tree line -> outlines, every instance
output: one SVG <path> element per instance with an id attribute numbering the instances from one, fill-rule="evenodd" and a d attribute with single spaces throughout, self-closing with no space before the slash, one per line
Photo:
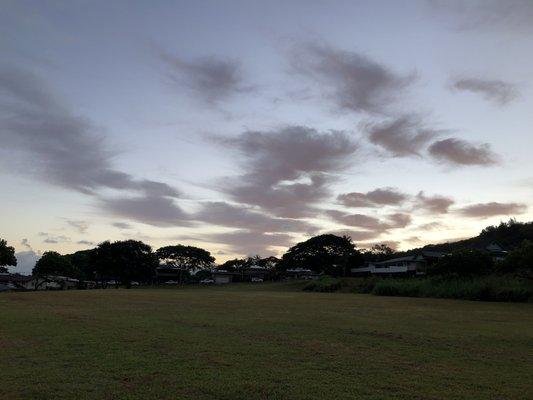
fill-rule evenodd
<path id="1" fill-rule="evenodd" d="M 297 268 L 308 269 L 314 272 L 338 277 L 349 276 L 351 268 L 360 266 L 367 262 L 381 261 L 392 257 L 412 254 L 416 250 L 400 253 L 383 244 L 364 250 L 358 249 L 350 237 L 325 234 L 310 238 L 293 246 L 279 259 L 275 257 L 263 258 L 256 256 L 229 260 L 215 267 L 215 259 L 207 250 L 197 247 L 178 244 L 162 247 L 154 251 L 149 245 L 137 240 L 111 241 L 102 242 L 95 248 L 64 255 L 54 251 L 46 251 L 37 262 L 33 270 L 33 275 L 45 277 L 55 275 L 103 283 L 112 280 L 119 284 L 129 287 L 133 281 L 148 285 L 154 282 L 156 268 L 163 266 L 180 270 L 180 282 L 210 276 L 211 269 L 215 268 L 232 272 L 243 272 L 254 266 L 266 268 L 278 273 Z M 513 273 L 533 278 L 533 240 L 528 240 L 533 223 L 519 223 L 512 220 L 498 226 L 485 228 L 479 237 L 499 237 L 509 232 L 515 245 L 504 261 L 496 262 L 484 251 L 466 246 L 452 248 L 434 264 L 428 267 L 427 274 L 461 277 L 483 275 L 494 273 Z M 0 239 L 0 272 L 7 272 L 6 266 L 16 266 L 14 248 L 7 245 L 6 241 Z M 524 232 L 528 234 L 524 241 Z"/>

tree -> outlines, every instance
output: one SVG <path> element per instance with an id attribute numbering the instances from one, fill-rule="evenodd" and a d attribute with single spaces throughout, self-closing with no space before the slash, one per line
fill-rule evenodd
<path id="1" fill-rule="evenodd" d="M 94 248 L 89 250 L 83 250 L 70 254 L 64 256 L 70 261 L 77 275 L 76 278 L 83 280 L 95 280 L 95 269 L 93 263 L 93 258 Z"/>
<path id="2" fill-rule="evenodd" d="M 393 249 L 385 244 L 375 244 L 368 250 L 364 251 L 363 255 L 366 261 L 372 261 L 376 262 L 383 261 L 392 257 L 396 253 Z"/>
<path id="3" fill-rule="evenodd" d="M 350 237 L 346 236 L 338 236 L 331 234 L 326 234 L 311 238 L 292 247 L 284 254 L 279 265 L 280 269 L 285 270 L 291 268 L 305 268 L 335 276 L 346 276 L 350 267 L 359 265 L 363 263 L 363 256 L 355 247 Z"/>
<path id="4" fill-rule="evenodd" d="M 462 249 L 447 255 L 441 258 L 433 265 L 428 268 L 427 272 L 429 275 L 433 275 L 449 277 L 470 277 L 487 274 L 492 272 L 493 262 L 489 254 L 478 250 Z"/>
<path id="5" fill-rule="evenodd" d="M 0 239 L 0 273 L 4 273 L 8 272 L 7 266 L 17 266 L 17 260 L 15 256 L 15 249 L 11 246 L 7 246 L 7 241 L 3 239 Z"/>
<path id="6" fill-rule="evenodd" d="M 164 264 L 180 270 L 180 276 L 179 281 L 182 281 L 181 271 L 188 271 L 189 273 L 196 270 L 202 270 L 210 268 L 213 264 L 215 260 L 211 255 L 209 251 L 194 246 L 176 245 L 161 247 L 163 248 L 157 249 L 156 254 L 159 260 Z"/>
<path id="7" fill-rule="evenodd" d="M 118 241 L 111 243 L 108 241 L 102 243 L 96 248 L 92 254 L 92 260 L 97 274 L 102 282 L 102 287 L 111 278 L 118 282 L 120 282 L 130 289 L 132 281 L 138 281 L 146 283 L 150 282 L 153 278 L 156 268 L 158 264 L 156 255 L 152 251 L 150 246 L 140 241 L 130 240 Z"/>
<path id="8" fill-rule="evenodd" d="M 47 251 L 42 256 L 36 263 L 36 264 L 32 271 L 32 275 L 44 278 L 36 285 L 35 290 L 44 283 L 49 280 L 50 276 L 60 276 L 73 277 L 77 275 L 74 267 L 68 258 L 54 251 Z"/>
<path id="9" fill-rule="evenodd" d="M 524 240 L 521 245 L 508 254 L 503 262 L 501 271 L 504 272 L 514 273 L 520 276 L 522 276 L 533 280 L 533 242 L 528 240 Z"/>

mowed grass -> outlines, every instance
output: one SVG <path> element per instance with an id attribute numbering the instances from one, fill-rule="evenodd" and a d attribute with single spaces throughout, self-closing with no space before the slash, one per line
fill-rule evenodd
<path id="1" fill-rule="evenodd" d="M 533 306 L 529 304 L 489 303 L 452 300 L 385 297 L 339 293 L 307 293 L 291 285 L 264 284 L 219 287 L 14 293 L 0 294 L 0 399 L 372 399 L 533 399 Z"/>

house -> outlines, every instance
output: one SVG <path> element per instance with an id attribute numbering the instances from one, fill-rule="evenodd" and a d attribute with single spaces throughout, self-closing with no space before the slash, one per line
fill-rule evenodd
<path id="1" fill-rule="evenodd" d="M 292 269 L 288 269 L 282 273 L 283 277 L 287 278 L 296 279 L 318 279 L 319 275 L 315 272 L 309 269 L 303 268 L 294 268 Z"/>
<path id="2" fill-rule="evenodd" d="M 500 261 L 504 260 L 507 256 L 508 252 L 506 251 L 496 243 L 491 243 L 493 244 L 488 245 L 485 249 L 490 255 L 494 261 Z"/>
<path id="3" fill-rule="evenodd" d="M 0 273 L 0 284 L 12 288 L 9 290 L 34 290 L 38 283 L 43 281 L 42 279 L 32 276 L 23 275 L 16 273 Z"/>
<path id="4" fill-rule="evenodd" d="M 415 275 L 424 275 L 427 266 L 433 264 L 441 257 L 445 255 L 444 253 L 432 251 L 427 251 L 423 250 L 416 254 L 386 260 L 378 262 L 369 262 L 364 266 L 350 269 L 353 275 L 377 275 L 381 276 L 402 275 L 414 276 Z"/>
<path id="5" fill-rule="evenodd" d="M 225 270 L 214 270 L 212 273 L 213 279 L 216 285 L 217 284 L 227 284 L 233 282 L 233 278 L 236 273 Z"/>

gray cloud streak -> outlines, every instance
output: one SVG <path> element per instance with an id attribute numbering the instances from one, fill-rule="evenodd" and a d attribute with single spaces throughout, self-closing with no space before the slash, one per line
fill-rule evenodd
<path id="1" fill-rule="evenodd" d="M 318 85 L 324 97 L 331 99 L 338 108 L 343 111 L 364 112 L 371 114 L 386 114 L 391 105 L 402 95 L 405 90 L 413 81 L 415 77 L 411 75 L 398 75 L 383 65 L 359 53 L 338 50 L 326 45 L 304 44 L 294 49 L 291 55 L 291 64 L 294 72 Z"/>
<path id="2" fill-rule="evenodd" d="M 483 166 L 490 166 L 498 163 L 498 157 L 491 149 L 490 145 L 486 143 L 476 145 L 460 139 L 452 138 L 446 139 L 434 142 L 429 148 L 429 153 L 436 159 L 450 164 L 468 166 L 476 165 Z"/>
<path id="3" fill-rule="evenodd" d="M 459 212 L 462 215 L 466 217 L 479 218 L 486 218 L 494 216 L 505 216 L 512 215 L 521 214 L 527 211 L 527 207 L 525 204 L 515 203 L 506 203 L 491 202 L 487 203 L 480 203 L 467 206 L 460 209 Z"/>
<path id="4" fill-rule="evenodd" d="M 500 105 L 505 105 L 515 100 L 519 97 L 519 91 L 517 85 L 499 80 L 488 80 L 476 78 L 464 78 L 455 80 L 452 84 L 452 88 L 458 91 L 465 91 L 479 94 L 487 100 Z"/>

